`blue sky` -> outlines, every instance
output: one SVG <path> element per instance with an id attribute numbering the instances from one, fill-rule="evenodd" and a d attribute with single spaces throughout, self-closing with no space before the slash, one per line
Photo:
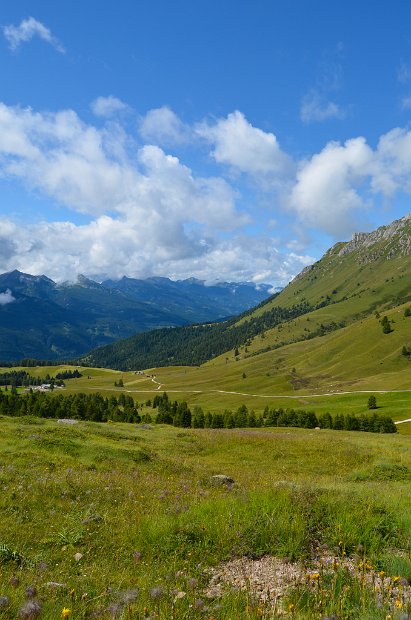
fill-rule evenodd
<path id="1" fill-rule="evenodd" d="M 247 280 L 284 284 L 337 240 L 347 240 L 355 230 L 370 230 L 409 213 L 411 187 L 411 34 L 411 6 L 407 0 L 389 2 L 236 0 L 146 0 L 30 2 L 5 0 L 0 13 L 0 272 L 16 268 L 62 281 L 83 273 L 98 280 L 108 277 L 161 275 L 176 278 L 195 276 L 207 280 Z"/>

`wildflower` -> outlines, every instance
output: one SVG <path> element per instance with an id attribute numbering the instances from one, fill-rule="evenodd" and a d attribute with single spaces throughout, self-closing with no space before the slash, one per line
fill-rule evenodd
<path id="1" fill-rule="evenodd" d="M 395 584 L 396 584 L 400 581 L 400 577 L 399 576 L 395 576 L 392 578 L 392 582 Z"/>
<path id="2" fill-rule="evenodd" d="M 19 616 L 21 620 L 36 620 L 39 616 L 41 612 L 41 607 L 40 603 L 36 600 L 32 599 L 26 603 L 20 610 Z"/>
<path id="3" fill-rule="evenodd" d="M 157 587 L 152 588 L 150 592 L 150 597 L 153 599 L 158 599 L 162 597 L 164 593 L 164 591 L 162 587 L 161 586 L 157 586 Z"/>
<path id="4" fill-rule="evenodd" d="M 188 580 L 188 584 L 191 588 L 195 588 L 198 584 L 198 580 L 195 578 L 191 578 Z"/>
<path id="5" fill-rule="evenodd" d="M 0 596 L 0 610 L 4 609 L 5 608 L 9 605 L 10 601 L 9 597 L 7 596 Z"/>
<path id="6" fill-rule="evenodd" d="M 290 603 L 288 609 L 290 613 L 293 613 L 295 608 L 295 605 L 292 603 Z"/>
<path id="7" fill-rule="evenodd" d="M 319 572 L 315 572 L 310 575 L 310 578 L 313 580 L 319 580 L 320 578 L 320 574 Z"/>
<path id="8" fill-rule="evenodd" d="M 383 579 L 385 575 L 385 572 L 383 571 L 381 571 L 378 573 L 380 578 Z"/>
<path id="9" fill-rule="evenodd" d="M 403 605 L 401 601 L 402 600 L 396 599 L 394 604 L 396 609 L 402 609 Z"/>
<path id="10" fill-rule="evenodd" d="M 142 555 L 141 552 L 137 551 L 136 550 L 133 554 L 133 557 L 135 561 L 137 561 L 141 560 Z"/>
<path id="11" fill-rule="evenodd" d="M 133 602 L 137 599 L 139 591 L 138 589 L 130 589 L 120 593 L 120 602 L 121 602 L 126 605 Z"/>
<path id="12" fill-rule="evenodd" d="M 28 598 L 33 598 L 36 596 L 37 592 L 36 587 L 34 586 L 28 586 L 25 590 L 25 597 Z"/>
<path id="13" fill-rule="evenodd" d="M 71 610 L 68 608 L 64 607 L 62 611 L 62 618 L 69 618 L 70 614 L 71 614 Z"/>

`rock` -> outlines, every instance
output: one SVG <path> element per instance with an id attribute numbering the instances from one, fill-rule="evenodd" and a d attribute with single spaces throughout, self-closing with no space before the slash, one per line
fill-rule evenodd
<path id="1" fill-rule="evenodd" d="M 72 419 L 59 419 L 56 421 L 60 424 L 73 425 L 78 423 L 78 420 Z"/>
<path id="2" fill-rule="evenodd" d="M 219 475 L 213 475 L 211 478 L 211 482 L 216 485 L 230 485 L 234 484 L 234 480 L 230 477 L 226 475 L 222 474 L 217 474 Z"/>
<path id="3" fill-rule="evenodd" d="M 102 517 L 101 516 L 97 514 L 92 514 L 94 515 L 89 515 L 89 516 L 82 520 L 82 524 L 85 525 L 92 522 L 101 521 L 102 519 Z"/>
<path id="4" fill-rule="evenodd" d="M 82 559 L 83 555 L 84 554 L 77 552 L 74 556 L 75 561 L 78 562 Z"/>

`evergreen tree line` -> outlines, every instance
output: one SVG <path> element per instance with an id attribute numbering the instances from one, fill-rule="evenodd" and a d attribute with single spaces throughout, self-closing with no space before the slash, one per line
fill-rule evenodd
<path id="1" fill-rule="evenodd" d="M 246 405 L 242 405 L 234 412 L 226 410 L 222 413 L 205 413 L 198 405 L 191 411 L 186 402 L 170 401 L 169 396 L 165 393 L 154 397 L 152 408 L 157 409 L 156 422 L 187 428 L 219 428 L 274 427 L 327 428 L 337 430 L 349 430 L 386 433 L 395 433 L 397 429 L 391 418 L 373 413 L 358 416 L 338 414 L 333 418 L 328 412 L 318 416 L 312 411 L 266 407 L 262 414 L 256 414 L 253 410 L 249 411 Z M 46 418 L 66 419 L 70 418 L 100 422 L 113 421 L 135 423 L 152 421 L 151 415 L 140 416 L 138 403 L 135 403 L 132 397 L 123 393 L 118 396 L 103 397 L 100 393 L 92 394 L 77 393 L 68 395 L 33 392 L 22 395 L 10 394 L 0 389 L 0 415 L 15 416 L 24 416 L 29 415 Z"/>
<path id="2" fill-rule="evenodd" d="M 24 358 L 20 360 L 10 361 L 11 360 L 3 361 L 0 360 L 0 367 L 6 368 L 21 367 L 29 367 L 46 366 L 56 366 L 71 362 L 60 360 L 37 360 L 33 358 Z"/>
<path id="3" fill-rule="evenodd" d="M 57 373 L 54 378 L 48 374 L 44 377 L 33 377 L 26 371 L 21 370 L 15 371 L 8 371 L 0 373 L 0 386 L 23 387 L 38 386 L 47 383 L 60 386 L 64 386 L 64 381 L 73 378 L 79 378 L 83 375 L 76 369 L 74 371 L 68 370 Z"/>
<path id="4" fill-rule="evenodd" d="M 100 422 L 112 421 L 138 423 L 142 420 L 132 397 L 122 393 L 117 399 L 114 395 L 107 399 L 100 394 L 88 394 L 80 393 L 67 395 L 38 392 L 32 392 L 24 395 L 8 394 L 0 389 L 0 415 L 15 416 L 24 416 L 29 415 L 46 418 L 66 419 L 70 418 Z"/>
<path id="5" fill-rule="evenodd" d="M 348 414 L 338 414 L 333 418 L 328 412 L 318 416 L 313 412 L 300 409 L 266 408 L 262 414 L 256 414 L 253 410 L 249 411 L 246 405 L 242 405 L 234 412 L 227 410 L 223 413 L 204 413 L 201 407 L 196 406 L 191 413 L 186 402 L 170 401 L 169 396 L 165 393 L 154 397 L 153 407 L 158 409 L 156 420 L 157 423 L 171 424 L 178 427 L 207 428 L 216 428 L 275 427 L 324 428 L 338 430 L 390 433 L 398 432 L 392 418 L 374 413 L 355 416 Z"/>

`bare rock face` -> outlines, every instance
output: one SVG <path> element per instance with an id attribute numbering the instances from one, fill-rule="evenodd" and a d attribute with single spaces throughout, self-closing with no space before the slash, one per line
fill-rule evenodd
<path id="1" fill-rule="evenodd" d="M 383 226 L 372 232 L 368 233 L 355 233 L 351 241 L 344 244 L 342 248 L 338 251 L 338 256 L 343 256 L 354 251 L 359 251 L 363 253 L 362 262 L 370 262 L 379 258 L 384 257 L 387 259 L 411 255 L 411 213 L 402 218 L 393 222 L 389 225 Z"/>

